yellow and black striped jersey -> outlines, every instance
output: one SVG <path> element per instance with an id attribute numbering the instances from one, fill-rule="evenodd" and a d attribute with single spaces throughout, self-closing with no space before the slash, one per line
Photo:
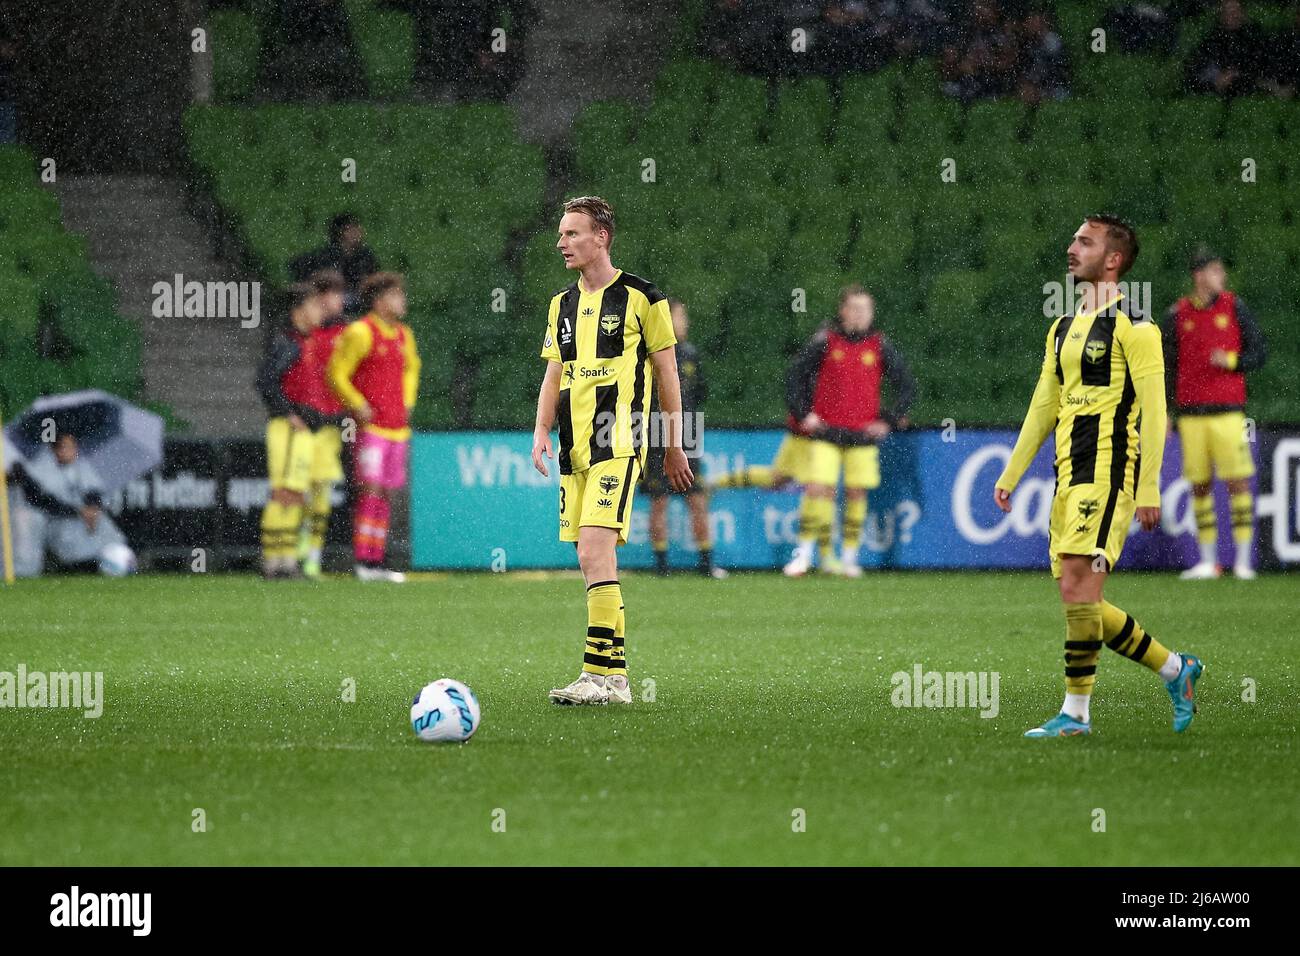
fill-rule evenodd
<path id="1" fill-rule="evenodd" d="M 1145 316 L 1132 316 L 1120 307 L 1121 294 L 1100 309 L 1057 318 L 1048 332 L 1040 378 L 1017 445 L 997 487 L 1013 490 L 1048 433 L 1055 432 L 1055 468 L 1058 487 L 1096 483 L 1129 492 L 1140 504 L 1158 504 L 1158 466 L 1163 449 L 1146 448 L 1150 462 L 1142 462 L 1143 438 L 1164 443 L 1163 403 L 1139 399 L 1149 391 L 1139 383 L 1153 375 L 1163 397 L 1163 359 L 1159 327 Z M 1139 431 L 1143 410 L 1162 419 Z"/>
<path id="2" fill-rule="evenodd" d="M 620 270 L 606 287 L 588 293 L 577 281 L 551 298 L 541 357 L 562 364 L 558 414 L 560 472 L 566 474 L 583 471 L 593 464 L 615 458 L 642 456 L 654 374 L 649 354 L 676 345 L 667 299 L 652 283 Z"/>

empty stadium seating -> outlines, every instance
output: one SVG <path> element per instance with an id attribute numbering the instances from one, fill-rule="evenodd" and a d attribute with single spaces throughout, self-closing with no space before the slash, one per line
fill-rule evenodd
<path id="1" fill-rule="evenodd" d="M 861 280 L 877 293 L 879 320 L 912 360 L 922 388 L 915 420 L 1018 421 L 1028 397 L 1045 326 L 1043 283 L 1064 278 L 1064 249 L 1084 212 L 1109 208 L 1136 222 L 1144 250 L 1130 279 L 1150 282 L 1157 313 L 1187 289 L 1186 256 L 1197 242 L 1208 242 L 1231 258 L 1233 282 L 1270 330 L 1282 330 L 1299 297 L 1300 105 L 1266 97 L 1232 102 L 1176 96 L 1182 61 L 1212 23 L 1212 11 L 1189 19 L 1175 58 L 1092 54 L 1087 41 L 1109 2 L 1058 3 L 1056 16 L 1075 63 L 1074 97 L 1031 108 L 1016 100 L 980 101 L 966 108 L 940 94 L 935 66 L 924 60 L 842 78 L 766 79 L 693 57 L 680 37 L 647 105 L 608 100 L 586 106 L 571 126 L 572 165 L 553 168 L 565 193 L 600 192 L 615 202 L 619 224 L 613 258 L 691 305 L 692 334 L 708 356 L 714 422 L 763 425 L 780 419 L 784 365 L 803 340 L 833 314 L 839 285 Z M 351 29 L 375 104 L 193 109 L 185 123 L 192 156 L 267 280 L 279 283 L 290 256 L 319 244 L 328 215 L 344 207 L 360 212 L 381 261 L 410 273 L 413 317 L 423 341 L 435 342 L 446 364 L 428 363 L 418 421 L 433 427 L 465 422 L 516 426 L 531 419 L 537 376 L 537 334 L 548 298 L 568 281 L 554 251 L 554 211 L 541 206 L 547 171 L 541 152 L 520 143 L 504 106 L 437 107 L 401 105 L 411 82 L 410 18 L 367 0 L 346 0 Z M 215 53 L 218 99 L 228 104 L 249 95 L 255 70 L 245 61 L 269 26 L 268 0 L 245 0 L 241 10 L 214 15 Z M 1300 345 L 1275 332 L 1270 365 L 1253 379 L 1252 409 L 1262 418 L 1299 420 Z M 512 303 L 506 313 L 482 312 L 496 288 Z M 356 184 L 342 183 L 339 164 L 348 156 L 359 163 Z"/>
<path id="2" fill-rule="evenodd" d="M 7 415 L 19 411 L 39 395 L 95 386 L 129 398 L 138 397 L 141 370 L 140 339 L 137 325 L 116 313 L 114 289 L 90 270 L 83 239 L 64 231 L 58 201 L 50 187 L 39 184 L 35 157 L 22 147 L 4 146 L 0 148 L 0 405 Z"/>

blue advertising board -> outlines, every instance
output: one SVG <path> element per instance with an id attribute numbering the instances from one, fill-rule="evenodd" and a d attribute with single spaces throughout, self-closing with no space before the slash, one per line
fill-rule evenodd
<path id="1" fill-rule="evenodd" d="M 992 502 L 993 485 L 1010 454 L 1017 433 L 1012 430 L 914 430 L 892 436 L 881 444 L 882 486 L 871 493 L 861 555 L 863 567 L 908 568 L 1047 568 L 1048 524 L 1053 488 L 1050 440 L 1040 452 L 1014 495 L 1012 513 L 1004 515 Z M 483 432 L 420 433 L 413 437 L 411 507 L 413 565 L 418 568 L 490 569 L 575 568 L 574 546 L 557 541 L 558 472 L 552 460 L 548 478 L 532 467 L 530 432 Z M 710 520 L 717 564 L 733 569 L 772 569 L 786 562 L 798 536 L 798 493 L 722 488 L 711 495 Z M 1195 529 L 1176 436 L 1170 436 L 1162 471 L 1162 526 L 1153 533 L 1131 532 L 1120 568 L 1184 568 L 1196 560 Z M 1300 439 L 1272 435 L 1252 445 L 1257 458 L 1281 449 L 1288 456 L 1279 475 L 1266 476 L 1258 510 L 1274 532 L 1263 548 L 1267 564 L 1300 560 L 1293 538 L 1296 489 L 1295 449 Z M 710 430 L 704 443 L 704 473 L 714 475 L 772 461 L 785 432 L 778 430 Z M 649 498 L 638 490 L 627 545 L 620 549 L 620 565 L 629 569 L 653 566 L 648 530 Z M 685 504 L 680 496 L 671 496 L 669 510 L 670 560 L 676 567 L 692 564 L 695 556 Z M 1233 556 L 1223 487 L 1217 489 L 1221 539 L 1221 562 L 1228 565 Z M 1260 468 L 1276 471 L 1270 459 Z"/>

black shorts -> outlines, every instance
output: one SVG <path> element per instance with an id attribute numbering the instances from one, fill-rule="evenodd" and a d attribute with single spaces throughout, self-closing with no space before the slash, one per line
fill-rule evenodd
<path id="1" fill-rule="evenodd" d="M 658 497 L 676 493 L 672 489 L 667 479 L 664 469 L 666 450 L 661 447 L 650 449 L 647 453 L 644 475 L 641 481 L 641 492 L 652 497 Z M 695 479 L 691 486 L 682 494 L 689 496 L 703 493 L 707 490 L 704 481 L 704 464 L 702 458 L 689 458 L 689 463 Z"/>

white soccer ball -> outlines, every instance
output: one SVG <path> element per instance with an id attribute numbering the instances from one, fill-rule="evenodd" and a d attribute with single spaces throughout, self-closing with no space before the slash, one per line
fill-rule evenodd
<path id="1" fill-rule="evenodd" d="M 417 736 L 426 741 L 466 741 L 473 735 L 480 723 L 480 706 L 473 692 L 465 685 L 455 680 L 443 678 L 426 685 L 415 699 L 411 708 L 411 721 L 413 729 Z"/>
<path id="2" fill-rule="evenodd" d="M 135 553 L 127 545 L 116 543 L 107 545 L 101 551 L 98 560 L 99 571 L 106 576 L 121 577 L 134 573 L 137 569 L 137 561 Z"/>

